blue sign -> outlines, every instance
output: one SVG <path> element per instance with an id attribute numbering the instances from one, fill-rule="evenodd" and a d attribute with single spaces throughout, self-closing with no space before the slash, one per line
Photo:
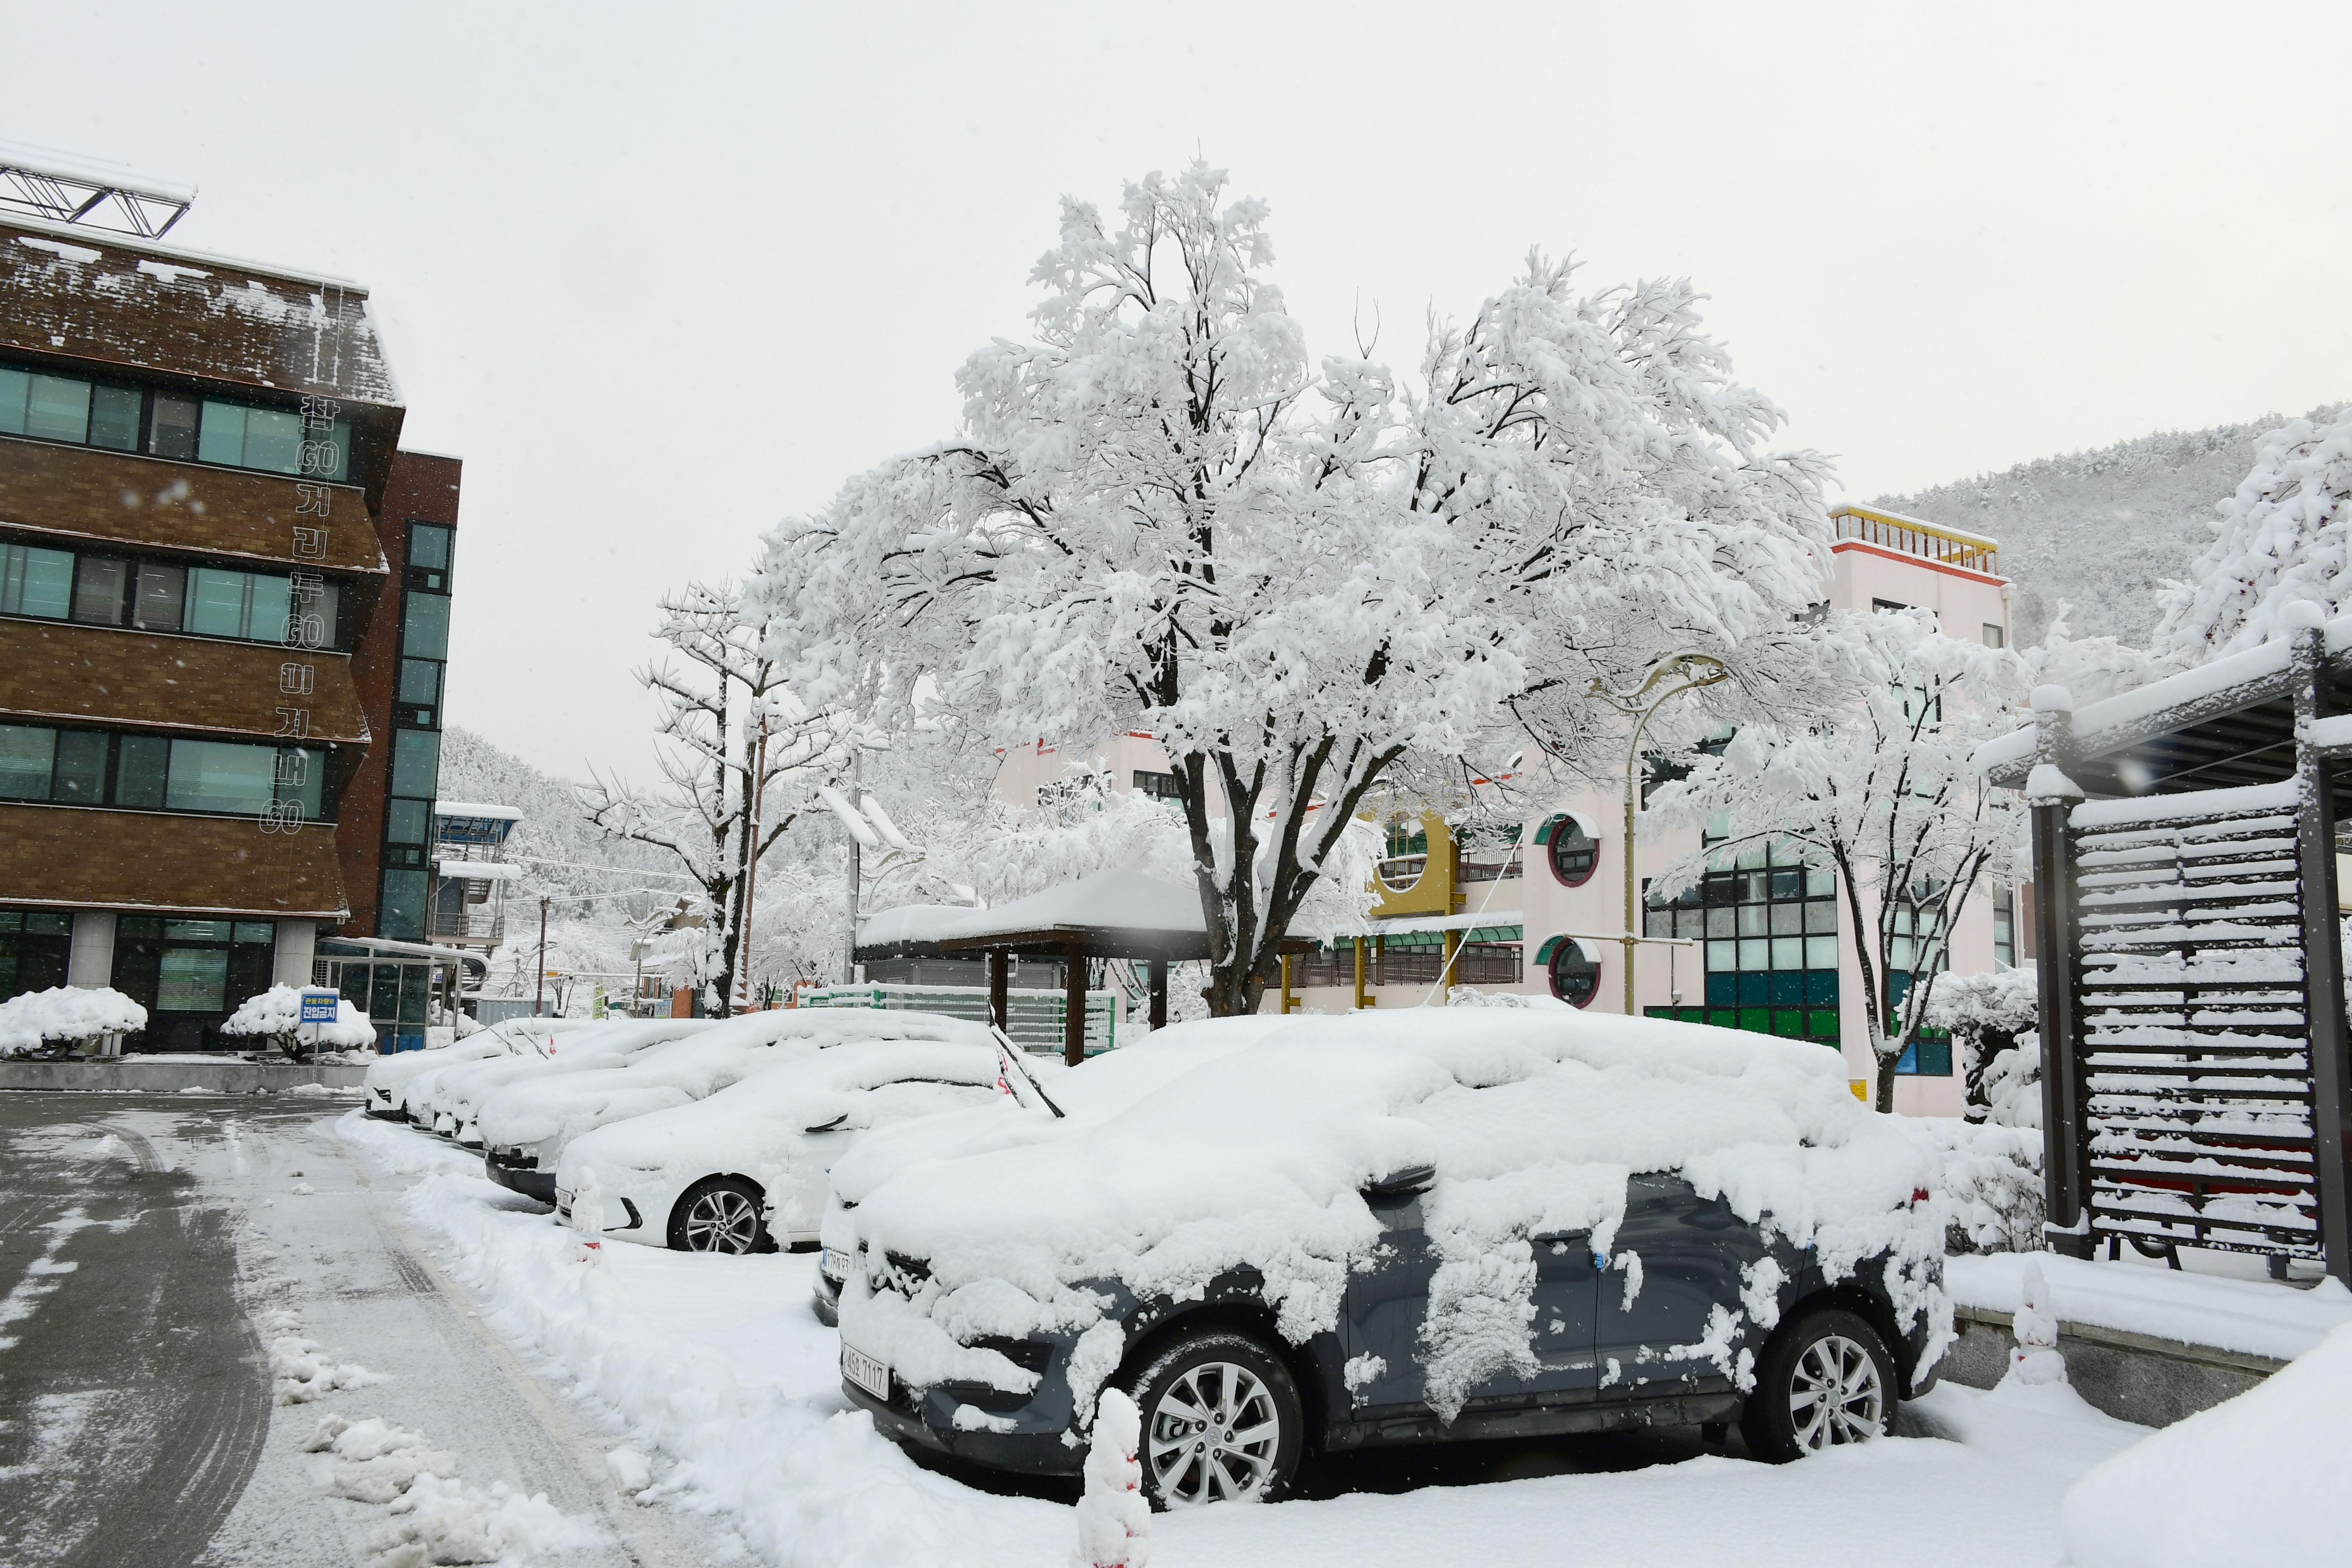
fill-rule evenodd
<path id="1" fill-rule="evenodd" d="M 339 992 L 320 988 L 306 988 L 301 994 L 299 1021 L 303 1024 L 331 1024 L 338 1021 L 341 998 Z"/>

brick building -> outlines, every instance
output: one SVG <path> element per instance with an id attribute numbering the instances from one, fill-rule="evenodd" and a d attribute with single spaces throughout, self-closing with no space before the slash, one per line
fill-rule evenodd
<path id="1" fill-rule="evenodd" d="M 423 934 L 460 472 L 457 459 L 401 451 L 404 403 L 359 285 L 308 272 L 195 254 L 142 237 L 0 215 L 0 997 L 60 984 L 115 986 L 150 1008 L 151 1026 L 132 1048 L 190 1049 L 223 1045 L 215 1026 L 246 997 L 275 982 L 308 983 L 321 937 L 413 939 Z"/>

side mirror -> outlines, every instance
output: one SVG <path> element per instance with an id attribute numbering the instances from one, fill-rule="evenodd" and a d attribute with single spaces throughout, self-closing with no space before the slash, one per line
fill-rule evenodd
<path id="1" fill-rule="evenodd" d="M 1366 1184 L 1361 1192 L 1367 1203 L 1374 1205 L 1394 1205 L 1403 1203 L 1428 1190 L 1433 1184 L 1435 1173 L 1432 1165 L 1418 1165 L 1400 1169 Z"/>

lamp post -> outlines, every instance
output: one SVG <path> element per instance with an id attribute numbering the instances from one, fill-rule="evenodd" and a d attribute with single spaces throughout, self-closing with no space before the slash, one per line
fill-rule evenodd
<path id="1" fill-rule="evenodd" d="M 1682 652 L 1657 662 L 1639 687 L 1629 692 L 1610 692 L 1598 679 L 1591 684 L 1591 692 L 1636 720 L 1628 745 L 1623 835 L 1624 884 L 1624 927 L 1621 940 L 1623 954 L 1623 1014 L 1630 1018 L 1635 1012 L 1634 953 L 1641 937 L 1637 928 L 1637 885 L 1635 867 L 1635 842 L 1641 742 L 1648 722 L 1664 702 L 1675 696 L 1728 679 L 1730 672 L 1719 660 L 1702 654 Z"/>

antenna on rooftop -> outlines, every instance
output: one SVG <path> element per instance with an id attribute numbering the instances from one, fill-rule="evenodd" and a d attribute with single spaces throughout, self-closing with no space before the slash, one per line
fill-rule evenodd
<path id="1" fill-rule="evenodd" d="M 0 213 L 146 238 L 162 237 L 184 216 L 196 195 L 195 188 L 140 177 L 124 166 L 87 161 L 47 151 L 0 143 Z"/>

